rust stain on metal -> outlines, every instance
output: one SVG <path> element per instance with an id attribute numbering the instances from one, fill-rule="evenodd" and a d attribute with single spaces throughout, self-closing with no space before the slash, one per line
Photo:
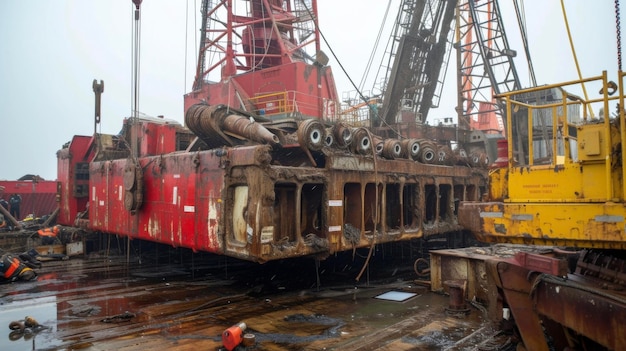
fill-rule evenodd
<path id="1" fill-rule="evenodd" d="M 569 281 L 543 278 L 538 280 L 536 287 L 532 292 L 538 313 L 558 322 L 576 332 L 587 337 L 610 350 L 623 350 L 626 346 L 626 337 L 620 327 L 626 319 L 626 305 L 624 298 L 624 294 L 613 292 L 607 294 L 605 288 L 588 286 L 584 287 L 575 281 Z M 568 346 L 566 340 L 555 340 L 559 345 Z M 595 342 L 588 345 L 595 346 Z"/>
<path id="2" fill-rule="evenodd" d="M 596 251 L 566 252 L 548 247 L 501 244 L 487 247 L 431 251 L 431 277 L 433 290 L 446 290 L 451 296 L 450 306 L 461 305 L 451 298 L 458 292 L 449 283 L 466 280 L 469 294 L 487 305 L 490 318 L 495 321 L 504 319 L 503 307 L 510 309 L 514 323 L 528 350 L 548 350 L 548 345 L 552 345 L 557 349 L 565 349 L 581 345 L 588 349 L 623 349 L 626 345 L 626 340 L 619 326 L 626 320 L 626 295 L 624 291 L 624 260 Z M 564 257 L 571 257 L 578 254 L 575 272 L 569 272 Z M 563 326 L 576 336 L 575 340 L 563 334 Z M 480 284 L 487 286 L 486 293 L 481 293 Z M 551 336 L 549 344 L 545 337 L 546 333 Z"/>

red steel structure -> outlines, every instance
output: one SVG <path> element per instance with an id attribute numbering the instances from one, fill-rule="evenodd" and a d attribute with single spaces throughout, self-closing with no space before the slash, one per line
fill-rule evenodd
<path id="1" fill-rule="evenodd" d="M 32 215 L 33 218 L 39 218 L 43 216 L 52 214 L 57 207 L 56 194 L 57 196 L 57 182 L 40 179 L 36 176 L 30 180 L 0 180 L 0 197 L 8 202 L 11 195 L 16 194 L 20 195 L 22 199 L 20 206 L 20 217 L 15 220 L 21 220 Z"/>
<path id="2" fill-rule="evenodd" d="M 351 126 L 339 120 L 337 95 L 331 70 L 320 48 L 316 1 L 275 0 L 235 1 L 204 1 L 203 32 L 197 75 L 193 91 L 185 96 L 185 126 L 165 118 L 126 118 L 119 135 L 76 136 L 58 153 L 60 224 L 81 226 L 85 229 L 236 257 L 256 262 L 310 255 L 323 258 L 335 252 L 459 231 L 456 212 L 458 201 L 479 199 L 486 186 L 487 172 L 482 155 L 459 143 L 456 152 L 451 151 L 447 142 L 456 134 L 454 130 L 426 126 L 410 136 L 391 133 L 389 124 L 386 135 L 364 127 Z M 93 85 L 97 98 L 102 91 L 101 85 Z M 425 139 L 411 139 L 419 134 Z"/>
<path id="3" fill-rule="evenodd" d="M 337 115 L 338 99 L 331 68 L 325 65 L 328 60 L 320 48 L 320 37 L 317 21 L 317 1 L 295 1 L 275 0 L 243 2 L 228 0 L 216 2 L 214 7 L 209 8 L 209 1 L 204 2 L 203 33 L 200 45 L 198 65 L 193 91 L 185 96 L 185 112 L 197 102 L 205 102 L 210 105 L 226 103 L 231 107 L 276 119 L 294 117 L 334 119 Z M 226 18 L 225 22 L 213 20 L 217 18 Z M 211 84 L 210 79 L 218 80 Z"/>

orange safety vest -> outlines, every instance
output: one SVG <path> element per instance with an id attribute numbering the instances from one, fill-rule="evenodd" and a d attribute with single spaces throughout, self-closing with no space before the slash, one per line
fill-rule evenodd
<path id="1" fill-rule="evenodd" d="M 12 258 L 13 257 L 9 256 L 4 260 L 7 260 L 12 257 L 11 264 L 8 268 L 4 273 L 4 278 L 9 279 L 14 273 L 19 266 L 20 265 L 20 261 L 16 258 Z"/>
<path id="2" fill-rule="evenodd" d="M 41 236 L 54 237 L 56 237 L 59 231 L 59 230 L 58 226 L 55 226 L 51 228 L 46 228 L 38 230 L 38 234 Z"/>

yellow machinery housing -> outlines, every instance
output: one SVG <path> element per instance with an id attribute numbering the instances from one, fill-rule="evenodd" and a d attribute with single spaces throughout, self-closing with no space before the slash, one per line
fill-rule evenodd
<path id="1" fill-rule="evenodd" d="M 459 223 L 476 235 L 477 239 L 484 242 L 566 246 L 585 248 L 626 249 L 626 189 L 623 182 L 626 177 L 625 157 L 626 135 L 624 116 L 624 103 L 623 72 L 618 72 L 619 84 L 608 81 L 606 70 L 601 76 L 512 92 L 498 96 L 506 105 L 506 150 L 500 149 L 496 167 L 491 171 L 489 192 L 481 202 L 461 202 L 459 210 Z M 568 93 L 565 89 L 575 85 L 600 87 L 598 99 L 586 99 Z M 594 107 L 601 112 L 597 118 L 593 114 Z M 610 105 L 615 113 L 609 113 Z"/>

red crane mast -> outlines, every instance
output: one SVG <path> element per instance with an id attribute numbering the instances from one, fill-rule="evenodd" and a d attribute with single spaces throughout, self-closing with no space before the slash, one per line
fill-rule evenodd
<path id="1" fill-rule="evenodd" d="M 192 92 L 185 96 L 185 112 L 191 105 L 203 101 L 210 105 L 228 102 L 229 106 L 258 115 L 266 116 L 273 120 L 294 117 L 318 118 L 329 120 L 335 119 L 338 98 L 331 69 L 326 66 L 328 59 L 320 49 L 320 36 L 317 27 L 317 1 L 262 0 L 242 2 L 236 2 L 232 0 L 220 1 L 212 7 L 207 0 L 202 5 L 203 19 L 197 70 Z"/>

